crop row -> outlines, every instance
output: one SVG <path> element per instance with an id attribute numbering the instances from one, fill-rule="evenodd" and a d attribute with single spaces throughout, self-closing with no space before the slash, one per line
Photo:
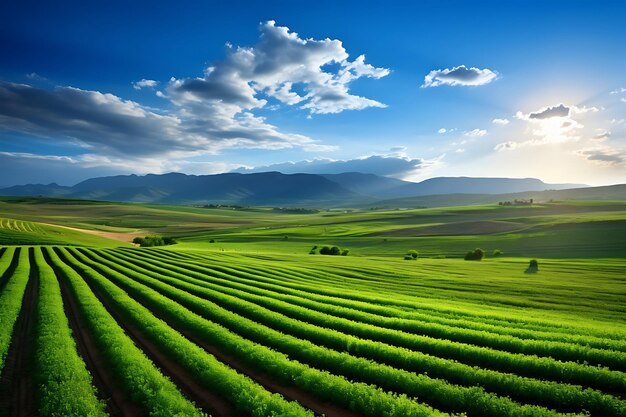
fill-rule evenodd
<path id="1" fill-rule="evenodd" d="M 17 256 L 19 260 L 10 277 L 3 275 L 4 287 L 0 295 L 0 372 L 4 367 L 5 358 L 8 352 L 12 337 L 15 324 L 21 310 L 22 302 L 29 277 L 30 269 L 30 265 L 27 250 L 16 248 L 14 254 L 8 249 L 3 255 L 0 268 L 4 268 L 5 271 L 9 269 L 12 263 L 7 261 Z"/>
<path id="2" fill-rule="evenodd" d="M 533 332 L 527 330 L 511 329 L 501 326 L 487 325 L 466 320 L 440 318 L 431 314 L 408 312 L 371 303 L 337 297 L 337 290 L 324 291 L 318 286 L 307 285 L 290 285 L 289 280 L 277 280 L 270 277 L 267 271 L 246 272 L 244 267 L 228 267 L 204 263 L 204 265 L 176 260 L 171 260 L 174 265 L 196 266 L 235 277 L 252 281 L 263 288 L 276 290 L 282 293 L 305 297 L 313 300 L 358 310 L 363 313 L 369 313 L 387 318 L 390 328 L 439 337 L 446 335 L 460 341 L 482 345 L 488 340 L 488 346 L 520 353 L 533 353 L 548 356 L 566 354 L 565 360 L 575 360 L 582 355 L 581 360 L 591 361 L 586 356 L 599 356 L 610 361 L 615 357 L 613 350 L 624 353 L 621 363 L 626 361 L 626 341 L 596 337 L 557 333 L 547 331 Z M 604 347 L 613 351 L 607 355 L 598 351 Z M 163 259 L 162 254 L 167 251 L 161 251 L 158 258 Z M 324 295 L 327 291 L 332 295 Z M 152 256 L 148 252 L 145 256 Z"/>
<path id="3" fill-rule="evenodd" d="M 349 354 L 322 347 L 303 339 L 285 334 L 221 308 L 215 303 L 176 288 L 159 280 L 131 270 L 118 267 L 123 273 L 115 272 L 101 260 L 88 260 L 84 260 L 117 282 L 121 276 L 133 278 L 132 284 L 125 284 L 122 280 L 118 283 L 130 292 L 140 287 L 138 282 L 156 290 L 163 296 L 175 301 L 210 320 L 217 323 L 242 336 L 261 345 L 270 347 L 302 362 L 351 379 L 377 385 L 383 389 L 406 394 L 426 402 L 433 406 L 452 412 L 466 412 L 471 415 L 496 416 L 504 412 L 508 415 L 553 415 L 547 409 L 527 405 L 523 406 L 508 399 L 490 394 L 478 387 L 463 387 L 452 385 L 445 381 L 432 378 L 426 375 L 409 372 Z M 213 293 L 209 298 L 213 301 Z"/>
<path id="4" fill-rule="evenodd" d="M 81 318 L 85 321 L 96 344 L 103 356 L 107 366 L 115 376 L 121 387 L 131 400 L 140 405 L 147 414 L 154 416 L 169 416 L 176 415 L 201 416 L 200 411 L 181 394 L 176 386 L 158 370 L 155 366 L 125 333 L 96 297 L 89 287 L 75 271 L 61 260 L 55 251 L 46 248 L 47 259 L 63 281 L 65 279 L 71 289 L 71 296 L 78 304 Z"/>
<path id="5" fill-rule="evenodd" d="M 238 297 L 259 303 L 265 307 L 296 319 L 362 338 L 386 343 L 420 352 L 429 353 L 435 356 L 452 359 L 475 366 L 539 378 L 572 383 L 596 388 L 612 392 L 624 392 L 626 388 L 626 380 L 622 373 L 570 362 L 562 362 L 547 358 L 504 352 L 486 348 L 392 330 L 360 322 L 319 311 L 320 307 L 313 304 L 304 307 L 280 303 L 286 296 L 237 283 L 227 276 L 218 278 L 185 268 L 163 263 L 155 259 L 144 260 L 140 258 L 117 255 L 117 259 L 125 259 L 131 260 L 145 270 L 163 274 L 177 273 L 179 278 L 186 279 L 196 278 L 194 283 L 208 286 L 219 291 L 226 292 L 230 289 L 244 291 L 235 293 Z M 265 296 L 265 298 L 257 298 L 253 296 Z"/>
<path id="6" fill-rule="evenodd" d="M 53 269 L 45 261 L 40 248 L 31 249 L 31 268 L 37 268 L 39 287 L 39 294 L 36 307 L 35 366 L 35 376 L 39 416 L 43 417 L 64 416 L 87 416 L 98 417 L 107 415 L 104 402 L 99 400 L 92 382 L 92 378 L 78 352 L 65 313 L 60 287 Z"/>
<path id="7" fill-rule="evenodd" d="M 514 375 L 482 369 L 369 340 L 365 340 L 293 319 L 244 300 L 255 302 L 264 297 L 246 297 L 245 293 L 229 291 L 221 286 L 212 291 L 202 281 L 172 272 L 151 272 L 118 257 L 114 259 L 102 252 L 99 256 L 90 251 L 82 251 L 95 262 L 103 264 L 162 292 L 167 290 L 167 295 L 201 315 L 205 312 L 205 307 L 198 307 L 196 303 L 189 303 L 188 297 L 147 278 L 152 277 L 175 288 L 211 301 L 224 309 L 217 319 L 215 315 L 216 307 L 211 308 L 212 319 L 229 328 L 258 342 L 282 351 L 292 357 L 320 367 L 320 356 L 305 343 L 299 343 L 291 338 L 291 343 L 285 345 L 284 338 L 270 332 L 260 332 L 257 326 L 241 327 L 230 312 L 235 313 L 301 340 L 305 339 L 315 344 L 361 356 L 396 367 L 469 386 L 480 385 L 491 391 L 510 396 L 525 402 L 538 403 L 555 408 L 574 410 L 586 409 L 606 416 L 626 414 L 626 404 L 611 396 L 589 389 L 582 391 L 579 387 L 524 378 Z M 358 366 L 349 376 L 358 379 L 364 367 Z M 324 365 L 334 367 L 335 361 L 329 361 Z M 383 387 L 390 389 L 398 387 Z"/>
<path id="8" fill-rule="evenodd" d="M 289 359 L 286 355 L 250 341 L 229 331 L 225 328 L 190 311 L 166 296 L 104 265 L 92 261 L 77 251 L 72 251 L 78 261 L 97 269 L 101 274 L 105 274 L 108 279 L 91 274 L 100 285 L 112 287 L 114 282 L 135 298 L 150 308 L 154 314 L 162 316 L 186 334 L 190 334 L 241 360 L 253 369 L 261 370 L 275 379 L 295 386 L 323 401 L 329 401 L 365 416 L 416 416 L 439 415 L 435 410 L 411 400 L 403 395 L 391 394 L 373 386 L 356 382 L 352 382 L 343 377 L 319 370 Z M 123 291 L 116 287 L 120 294 L 116 294 L 116 299 L 124 298 Z"/>

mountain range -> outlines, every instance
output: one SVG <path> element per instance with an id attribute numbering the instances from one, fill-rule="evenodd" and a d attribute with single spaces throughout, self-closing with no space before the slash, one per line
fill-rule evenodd
<path id="1" fill-rule="evenodd" d="M 0 189 L 0 195 L 11 196 L 35 196 L 130 202 L 177 204 L 230 204 L 247 205 L 341 207 L 370 205 L 380 201 L 416 198 L 426 196 L 437 196 L 453 194 L 492 195 L 537 191 L 570 189 L 585 186 L 573 184 L 548 184 L 533 178 L 516 179 L 508 178 L 437 177 L 417 183 L 371 174 L 353 172 L 338 174 L 283 174 L 278 172 L 249 173 L 231 173 L 208 175 L 188 175 L 180 173 L 137 175 L 124 175 L 92 178 L 71 186 L 33 184 L 16 186 Z"/>

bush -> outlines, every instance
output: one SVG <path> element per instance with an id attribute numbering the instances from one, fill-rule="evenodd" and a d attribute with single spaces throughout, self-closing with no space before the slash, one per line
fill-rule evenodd
<path id="1" fill-rule="evenodd" d="M 405 255 L 404 258 L 404 260 L 414 260 L 414 258 L 410 255 Z"/>
<path id="2" fill-rule="evenodd" d="M 309 251 L 310 256 L 311 255 L 315 255 L 316 253 L 316 251 L 312 249 L 312 250 Z"/>
<path id="3" fill-rule="evenodd" d="M 209 243 L 215 243 L 215 240 L 214 239 L 210 239 Z"/>
<path id="4" fill-rule="evenodd" d="M 170 237 L 166 237 L 164 238 L 160 236 L 147 236 L 143 238 L 139 237 L 135 237 L 132 242 L 142 247 L 149 247 L 169 245 L 177 243 L 174 238 Z"/>
<path id="5" fill-rule="evenodd" d="M 537 273 L 538 271 L 538 264 L 537 260 L 533 259 L 534 260 L 530 260 L 528 268 L 524 271 L 527 273 Z"/>
<path id="6" fill-rule="evenodd" d="M 348 255 L 349 251 L 348 249 L 343 249 L 343 251 L 340 247 L 336 246 L 324 246 L 319 249 L 319 254 L 324 255 L 331 255 L 335 256 L 339 255 L 346 256 Z M 311 254 L 315 253 L 315 248 L 316 250 L 317 246 L 314 246 L 309 253 Z"/>
<path id="7" fill-rule="evenodd" d="M 484 256 L 484 252 L 481 248 L 477 248 L 473 251 L 468 251 L 464 258 L 466 260 L 476 260 L 481 261 Z"/>
<path id="8" fill-rule="evenodd" d="M 501 250 L 497 249 L 495 249 L 492 256 L 495 257 L 501 256 L 504 253 Z"/>
<path id="9" fill-rule="evenodd" d="M 417 259 L 419 255 L 418 251 L 414 250 L 409 250 L 406 255 L 409 256 L 413 259 Z"/>

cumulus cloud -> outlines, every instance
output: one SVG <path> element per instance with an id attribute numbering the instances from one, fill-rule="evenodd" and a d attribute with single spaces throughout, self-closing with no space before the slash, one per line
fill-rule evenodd
<path id="1" fill-rule="evenodd" d="M 504 118 L 505 119 L 497 118 L 495 119 L 493 119 L 492 122 L 494 124 L 503 126 L 509 124 L 510 122 L 508 119 Z"/>
<path id="2" fill-rule="evenodd" d="M 422 159 L 415 159 L 407 157 L 397 157 L 382 155 L 371 156 L 348 160 L 317 159 L 294 162 L 289 162 L 251 168 L 247 167 L 242 167 L 232 171 L 243 173 L 274 171 L 286 173 L 336 174 L 338 173 L 353 172 L 370 173 L 383 176 L 388 176 L 401 178 L 429 165 L 429 162 Z"/>
<path id="3" fill-rule="evenodd" d="M 568 117 L 570 113 L 570 107 L 566 106 L 562 103 L 555 106 L 551 106 L 545 107 L 535 112 L 532 112 L 528 114 L 523 116 L 522 118 L 526 118 L 532 120 L 540 120 L 552 118 L 557 117 Z"/>
<path id="4" fill-rule="evenodd" d="M 143 88 L 152 88 L 158 85 L 158 81 L 147 79 L 143 79 L 132 83 L 134 89 L 139 90 Z"/>
<path id="5" fill-rule="evenodd" d="M 362 77 L 378 79 L 386 76 L 391 72 L 387 69 L 375 67 L 365 62 L 365 56 L 361 55 L 351 61 L 347 52 L 340 40 L 322 39 L 324 40 L 304 39 L 286 27 L 277 26 L 273 20 L 260 25 L 261 36 L 258 43 L 253 47 L 230 48 L 225 59 L 207 68 L 203 77 L 171 81 L 168 90 L 171 97 L 178 104 L 198 103 L 206 110 L 213 106 L 228 107 L 231 113 L 263 107 L 268 103 L 262 95 L 273 98 L 287 105 L 297 105 L 313 114 L 338 113 L 347 110 L 359 110 L 371 107 L 386 107 L 383 103 L 364 97 L 351 94 L 348 87 L 351 82 Z"/>
<path id="6" fill-rule="evenodd" d="M 464 136 L 472 138 L 476 138 L 485 136 L 487 133 L 487 131 L 483 129 L 473 129 L 473 130 L 463 132 Z"/>
<path id="7" fill-rule="evenodd" d="M 449 69 L 450 68 L 430 71 L 425 77 L 421 88 L 431 87 L 435 87 L 443 85 L 458 86 L 477 86 L 487 84 L 497 79 L 498 75 L 497 73 L 487 68 L 481 69 L 474 67 L 469 68 L 464 65 L 462 65 Z"/>
<path id="8" fill-rule="evenodd" d="M 78 144 L 87 154 L 113 158 L 138 158 L 161 157 L 180 158 L 217 153 L 228 148 L 276 149 L 297 148 L 313 152 L 326 152 L 337 148 L 316 141 L 305 135 L 284 132 L 256 113 L 259 108 L 273 108 L 272 100 L 319 114 L 386 106 L 376 100 L 352 94 L 349 88 L 351 82 L 361 78 L 379 79 L 389 74 L 389 69 L 375 67 L 366 62 L 364 54 L 352 60 L 340 40 L 323 39 L 319 40 L 301 38 L 298 34 L 269 21 L 260 25 L 260 38 L 254 47 L 229 47 L 224 59 L 209 66 L 201 77 L 171 80 L 157 95 L 167 101 L 167 110 L 151 108 L 112 94 L 69 87 L 57 87 L 52 90 L 0 81 L 0 130 L 36 135 L 59 144 Z M 157 87 L 157 80 L 142 79 L 133 83 L 135 89 Z"/>
<path id="9" fill-rule="evenodd" d="M 440 128 L 438 131 L 439 134 L 445 134 L 447 131 L 447 129 L 445 128 Z"/>

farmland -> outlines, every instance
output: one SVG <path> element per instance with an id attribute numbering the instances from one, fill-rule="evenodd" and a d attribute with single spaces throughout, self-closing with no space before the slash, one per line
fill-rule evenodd
<path id="1" fill-rule="evenodd" d="M 241 210 L 32 200 L 27 202 L 6 201 L 0 205 L 0 406 L 0 415 L 83 416 L 185 415 L 242 416 L 409 416 L 450 415 L 489 416 L 626 415 L 626 260 L 623 255 L 626 207 L 622 202 L 562 203 L 526 208 L 479 207 L 289 214 L 258 208 Z M 158 233 L 175 237 L 179 244 L 154 248 L 138 248 L 108 237 L 112 232 L 126 236 Z M 312 245 L 335 244 L 351 249 L 348 256 L 309 255 Z M 477 246 L 485 247 L 489 255 L 480 262 L 462 260 L 462 252 Z M 529 255 L 539 260 L 539 273 L 525 274 Z M 418 260 L 402 260 L 407 249 L 419 250 Z M 505 255 L 492 257 L 492 249 L 502 249 Z"/>

